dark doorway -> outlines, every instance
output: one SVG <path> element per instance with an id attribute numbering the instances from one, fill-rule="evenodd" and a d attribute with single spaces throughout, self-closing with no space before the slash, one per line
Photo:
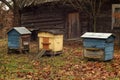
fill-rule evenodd
<path id="1" fill-rule="evenodd" d="M 38 37 L 38 35 L 37 37 L 38 31 L 36 30 L 32 30 L 34 31 L 30 31 L 32 32 L 31 37 L 31 41 L 37 41 Z"/>

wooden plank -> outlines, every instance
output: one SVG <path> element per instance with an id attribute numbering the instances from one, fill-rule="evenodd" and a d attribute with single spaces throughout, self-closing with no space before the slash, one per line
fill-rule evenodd
<path id="1" fill-rule="evenodd" d="M 79 36 L 80 36 L 80 28 L 79 17 L 79 13 L 77 12 L 73 12 L 75 13 L 70 13 L 68 16 L 68 34 L 69 36 L 67 37 L 71 38 L 75 38 Z"/>
<path id="2" fill-rule="evenodd" d="M 27 22 L 31 23 L 32 22 L 40 22 L 53 21 L 60 21 L 65 19 L 61 17 L 58 18 L 58 17 L 54 18 L 46 18 L 40 19 L 42 18 L 38 19 L 40 18 L 36 19 L 24 19 L 26 20 L 22 19 L 22 23 Z"/>
<path id="3" fill-rule="evenodd" d="M 25 16 L 32 15 L 35 13 L 33 11 L 29 11 L 29 12 L 22 13 L 21 16 Z"/>
<path id="4" fill-rule="evenodd" d="M 46 50 L 45 49 L 41 49 L 41 50 L 35 58 L 36 59 L 37 59 L 41 57 L 45 54 Z"/>
<path id="5" fill-rule="evenodd" d="M 42 42 L 43 46 L 43 49 L 48 50 L 49 50 L 49 45 L 50 45 L 49 41 L 49 37 L 43 37 L 43 44 Z"/>
<path id="6" fill-rule="evenodd" d="M 84 57 L 91 58 L 98 58 L 103 60 L 104 56 L 104 51 L 102 49 L 100 50 L 101 49 L 97 50 L 93 51 L 93 50 L 84 49 Z"/>
<path id="7" fill-rule="evenodd" d="M 59 17 L 63 17 L 65 16 L 61 13 L 62 14 L 58 13 L 54 14 L 55 13 L 51 14 L 37 14 L 24 16 L 21 16 L 21 19 L 31 19 L 44 18 L 51 18 L 49 17 L 54 18 Z"/>
<path id="8" fill-rule="evenodd" d="M 27 17 L 21 17 L 21 20 L 35 20 L 40 19 L 38 20 L 44 19 L 48 19 L 53 18 L 54 19 L 59 18 L 63 18 L 64 20 L 64 16 L 60 16 L 56 17 L 57 16 L 51 17 L 52 16 L 44 17 L 33 16 L 29 16 Z"/>
<path id="9" fill-rule="evenodd" d="M 42 26 L 46 26 L 51 27 L 51 26 L 56 28 L 60 26 L 60 27 L 64 28 L 64 22 L 63 21 L 59 22 L 51 22 L 39 23 L 25 23 L 21 25 L 35 26 L 42 27 Z"/>
<path id="10" fill-rule="evenodd" d="M 25 26 L 29 28 L 33 28 L 36 29 L 34 28 L 39 29 L 64 29 L 65 28 L 64 24 L 51 25 L 46 25 L 48 24 L 44 25 L 34 24 L 22 24 L 22 26 Z"/>
<path id="11" fill-rule="evenodd" d="M 77 29 L 77 36 L 78 38 L 81 34 L 81 29 L 80 22 L 80 18 L 79 13 L 76 13 L 76 17 L 77 27 L 76 25 Z"/>
<path id="12" fill-rule="evenodd" d="M 72 14 L 69 14 L 68 17 L 68 27 L 69 25 L 68 32 L 68 36 L 70 39 L 71 35 L 71 28 L 72 26 L 71 25 L 72 21 L 71 16 L 72 18 Z"/>
<path id="13" fill-rule="evenodd" d="M 64 23 L 64 20 L 50 19 L 52 20 L 47 19 L 49 20 L 45 19 L 47 20 L 45 21 L 41 19 L 42 20 L 30 20 L 20 22 L 23 24 L 35 23 L 46 24 L 50 24 L 48 23 L 52 24 L 59 23 Z"/>
<path id="14" fill-rule="evenodd" d="M 19 34 L 17 31 L 13 30 L 10 32 L 9 31 L 8 38 L 8 46 L 11 48 L 15 48 L 15 49 L 20 47 L 19 42 L 20 44 L 19 39 L 20 35 Z"/>
<path id="15" fill-rule="evenodd" d="M 99 51 L 101 49 L 97 48 L 86 48 L 86 50 L 93 51 Z"/>

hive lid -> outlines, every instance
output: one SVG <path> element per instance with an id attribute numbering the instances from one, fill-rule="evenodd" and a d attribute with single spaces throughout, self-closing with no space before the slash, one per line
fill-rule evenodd
<path id="1" fill-rule="evenodd" d="M 85 33 L 80 37 L 85 38 L 95 38 L 102 39 L 106 39 L 114 34 L 110 33 L 99 33 L 91 32 L 87 32 Z"/>
<path id="2" fill-rule="evenodd" d="M 13 27 L 13 29 L 15 29 L 18 33 L 23 34 L 31 34 L 31 33 L 27 28 L 23 27 Z M 9 31 L 10 32 L 12 29 Z"/>
<path id="3" fill-rule="evenodd" d="M 59 30 L 40 30 L 40 32 L 46 32 L 57 35 L 59 34 L 63 34 L 63 31 Z"/>

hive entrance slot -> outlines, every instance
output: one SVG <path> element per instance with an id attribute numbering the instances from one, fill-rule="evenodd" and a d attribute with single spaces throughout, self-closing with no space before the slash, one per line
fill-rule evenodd
<path id="1" fill-rule="evenodd" d="M 94 48 L 86 48 L 86 50 L 91 51 L 100 51 L 102 49 Z"/>

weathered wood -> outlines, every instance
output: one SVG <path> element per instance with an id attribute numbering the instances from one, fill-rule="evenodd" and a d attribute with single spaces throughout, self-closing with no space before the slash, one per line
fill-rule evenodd
<path id="1" fill-rule="evenodd" d="M 95 58 L 103 60 L 104 58 L 104 51 L 101 49 L 97 50 L 99 49 L 96 50 L 84 49 L 84 57 L 91 58 Z"/>
<path id="2" fill-rule="evenodd" d="M 34 24 L 22 24 L 23 26 L 27 26 L 28 28 L 32 28 L 36 30 L 37 29 L 62 29 L 63 30 L 65 26 L 64 25 L 64 24 L 51 25 L 46 25 Z M 30 27 L 33 26 L 35 27 Z"/>
<path id="3" fill-rule="evenodd" d="M 34 22 L 32 23 L 37 22 L 44 22 L 48 21 L 46 22 L 51 21 L 61 21 L 65 19 L 61 17 L 57 17 L 55 18 L 42 18 L 44 19 L 39 18 L 35 19 L 31 18 L 31 19 L 26 18 L 22 18 L 22 22 L 23 21 L 22 23 L 28 22 L 30 23 Z"/>
<path id="4" fill-rule="evenodd" d="M 28 27 L 29 29 L 29 27 L 35 29 L 58 29 L 66 31 L 63 33 L 65 33 L 64 35 L 66 38 L 68 34 L 66 34 L 67 32 L 67 28 L 65 27 L 67 27 L 66 23 L 68 22 L 66 22 L 68 11 L 73 11 L 73 9 L 67 8 L 68 7 L 62 5 L 62 8 L 60 5 L 56 7 L 57 6 L 49 7 L 44 5 L 42 6 L 36 7 L 32 7 L 24 8 L 21 12 L 21 25 L 24 26 Z"/>
<path id="5" fill-rule="evenodd" d="M 80 32 L 79 18 L 79 13 L 77 12 L 73 13 L 70 13 L 68 16 L 68 25 L 69 29 L 68 27 L 68 32 L 69 38 L 74 38 L 79 36 Z"/>
<path id="6" fill-rule="evenodd" d="M 46 50 L 45 49 L 41 49 L 39 53 L 38 51 L 38 55 L 34 58 L 36 59 L 40 58 L 45 54 Z"/>
<path id="7" fill-rule="evenodd" d="M 49 44 L 50 46 L 49 37 L 43 37 L 43 43 L 42 41 L 43 49 L 48 50 L 49 50 Z"/>
<path id="8" fill-rule="evenodd" d="M 25 28 L 23 27 L 16 27 L 12 29 L 8 32 L 8 50 L 11 49 L 15 50 L 19 50 L 20 52 L 21 54 L 23 50 L 24 51 L 26 51 L 24 50 L 29 51 L 30 37 L 31 32 Z M 21 31 L 22 31 L 22 32 L 21 33 Z"/>
<path id="9" fill-rule="evenodd" d="M 45 17 L 57 17 L 62 16 L 64 12 L 51 12 L 53 13 L 49 12 L 45 12 L 47 13 L 35 13 L 33 14 L 29 13 L 31 14 L 27 13 L 29 15 L 24 15 L 24 14 L 23 12 L 22 17 L 29 18 L 28 16 L 30 15 L 31 17 L 35 17 L 33 16 L 42 18 Z M 37 14 L 37 15 L 36 16 L 36 14 Z M 49 14 L 49 15 L 48 16 L 48 14 Z"/>
<path id="10" fill-rule="evenodd" d="M 33 21 L 29 22 L 24 22 L 21 24 L 31 24 L 32 23 L 32 24 L 45 25 L 55 25 L 60 24 L 64 24 L 64 21 L 60 21 L 62 20 L 58 21 L 45 21 L 41 22 L 43 21 L 39 22 L 32 22 Z"/>
<path id="11" fill-rule="evenodd" d="M 39 42 L 39 49 L 45 49 L 48 53 L 49 54 L 51 55 L 54 54 L 52 55 L 57 54 L 57 52 L 61 52 L 63 49 L 63 36 L 62 32 L 58 30 L 59 31 L 49 30 L 42 30 L 44 31 L 40 31 L 38 34 Z"/>
<path id="12" fill-rule="evenodd" d="M 66 39 L 68 38 L 79 38 L 80 35 L 86 32 L 90 32 L 93 31 L 93 19 L 87 15 L 85 11 L 76 11 L 74 8 L 64 5 L 62 5 L 58 4 L 60 5 L 50 7 L 46 5 L 41 5 L 34 7 L 28 7 L 21 10 L 21 22 L 22 26 L 31 27 L 31 28 L 40 29 L 60 29 L 64 30 L 64 37 L 65 35 Z M 98 15 L 96 23 L 97 31 L 98 32 L 112 32 L 118 35 L 119 33 L 115 30 L 111 28 L 112 22 L 112 4 L 117 3 L 118 3 L 118 1 L 108 0 L 107 2 L 103 4 L 100 11 L 100 15 Z M 76 13 L 78 12 L 79 15 L 75 14 L 73 15 L 68 15 L 71 13 Z M 116 38 L 117 39 L 120 37 Z M 60 24 L 59 22 L 60 20 Z M 120 30 L 119 31 L 120 33 Z"/>

